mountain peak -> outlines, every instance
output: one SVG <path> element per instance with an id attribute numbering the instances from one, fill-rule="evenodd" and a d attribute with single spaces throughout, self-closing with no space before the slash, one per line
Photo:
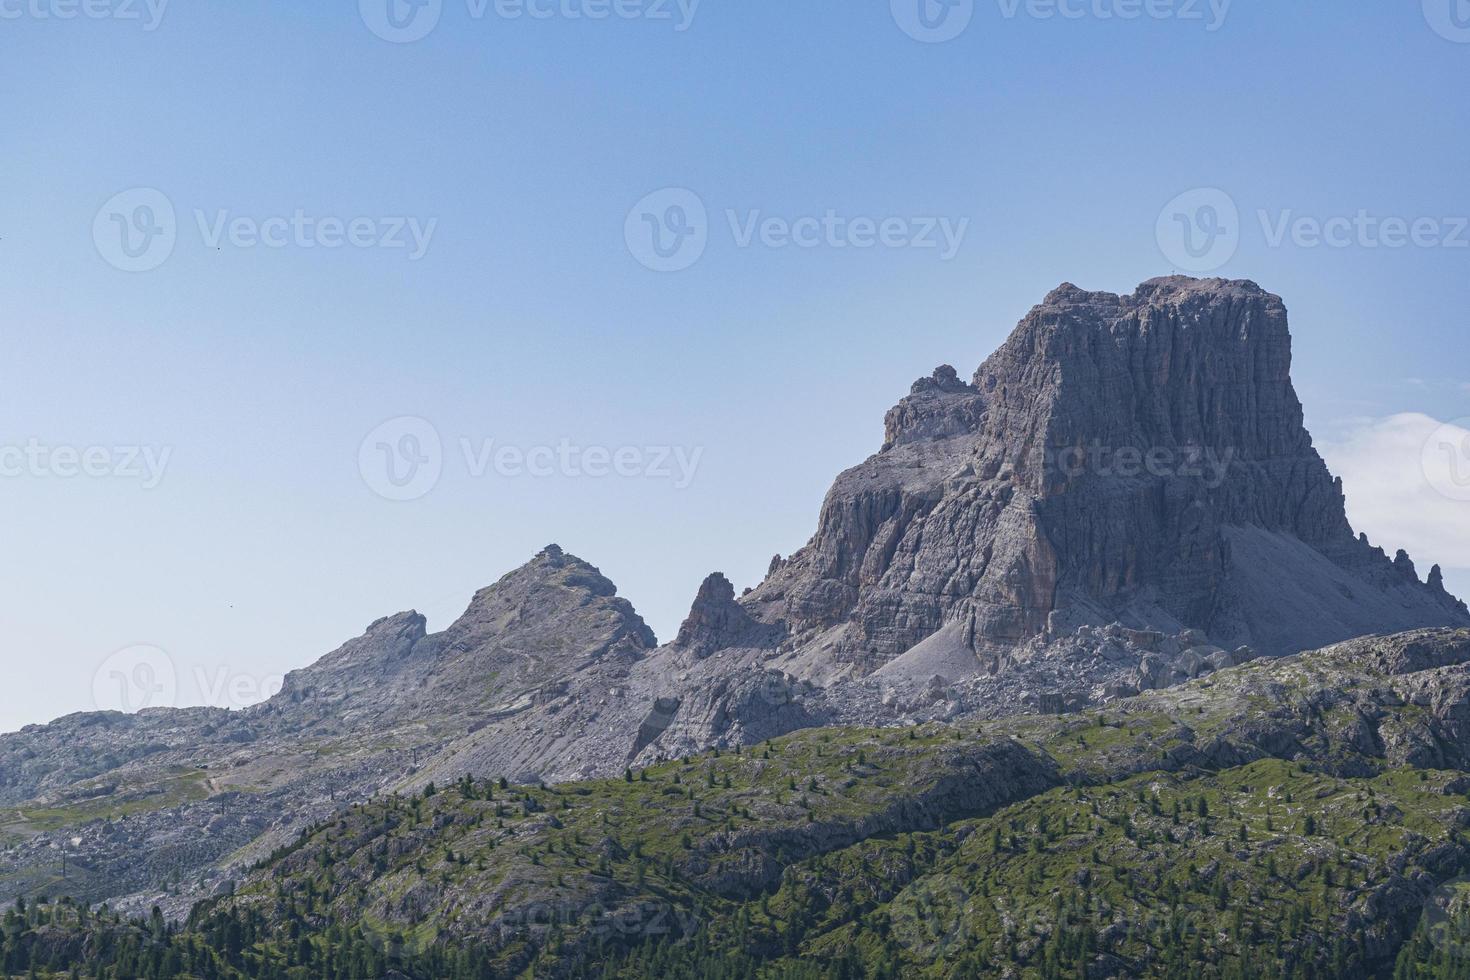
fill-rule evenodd
<path id="1" fill-rule="evenodd" d="M 427 635 L 427 618 L 415 611 L 405 611 L 376 620 L 361 634 L 305 668 L 291 672 L 285 679 L 282 690 L 272 701 L 278 704 L 299 700 L 308 691 L 337 693 L 380 682 L 382 678 L 401 670 Z"/>
<path id="2" fill-rule="evenodd" d="M 936 368 L 932 375 L 917 379 L 911 388 L 911 394 L 920 394 L 925 392 L 934 391 L 948 393 L 957 393 L 968 392 L 972 390 L 970 385 L 959 379 L 957 370 L 951 365 L 945 364 Z"/>
<path id="3" fill-rule="evenodd" d="M 606 646 L 635 651 L 650 650 L 658 645 L 653 633 L 627 600 L 617 596 L 617 586 L 595 566 L 552 543 L 531 560 L 475 594 L 467 610 L 445 634 L 456 642 L 471 642 L 467 637 L 483 638 L 488 630 L 500 630 L 522 622 L 560 623 L 563 628 L 596 632 L 608 627 L 617 637 Z"/>
<path id="4" fill-rule="evenodd" d="M 549 544 L 529 561 L 508 573 L 495 583 L 478 591 L 474 600 L 519 585 L 536 584 L 553 585 L 586 592 L 593 596 L 610 597 L 617 594 L 616 585 L 602 574 L 597 567 L 555 544 Z"/>
<path id="5" fill-rule="evenodd" d="M 763 640 L 762 635 L 771 632 L 751 617 L 742 605 L 736 601 L 734 587 L 722 573 L 714 572 L 704 580 L 688 615 L 682 624 L 675 642 L 676 646 L 693 653 L 696 658 L 702 658 L 718 650 L 743 644 L 759 645 Z"/>
<path id="6" fill-rule="evenodd" d="M 1046 296 L 1036 310 L 1061 309 L 1083 306 L 1102 312 L 1109 311 L 1121 314 L 1141 307 L 1170 305 L 1195 300 L 1207 302 L 1223 298 L 1230 299 L 1259 298 L 1281 302 L 1252 280 L 1234 280 L 1173 275 L 1151 279 L 1142 283 L 1130 294 L 1085 290 L 1070 282 L 1064 282 Z"/>
<path id="7" fill-rule="evenodd" d="M 839 477 L 824 503 L 816 537 L 744 601 L 760 618 L 787 623 L 792 643 L 830 642 L 839 660 L 865 672 L 877 668 L 948 625 L 979 652 L 1003 650 L 1066 624 L 1124 624 L 1172 631 L 1200 628 L 1224 646 L 1248 645 L 1271 655 L 1313 648 L 1365 633 L 1467 623 L 1461 604 L 1417 579 L 1407 555 L 1396 562 L 1356 538 L 1348 522 L 1342 488 L 1314 448 L 1291 377 L 1291 338 L 1283 300 L 1250 281 L 1172 276 L 1146 281 L 1128 295 L 1089 291 L 1065 282 L 1032 309 L 966 386 L 945 366 L 919 382 L 887 416 L 880 454 Z"/>

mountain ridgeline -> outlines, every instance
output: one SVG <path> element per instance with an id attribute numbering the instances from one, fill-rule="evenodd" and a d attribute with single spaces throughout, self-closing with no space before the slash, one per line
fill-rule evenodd
<path id="1" fill-rule="evenodd" d="M 548 893 L 578 909 L 646 900 L 652 889 L 711 953 L 796 978 L 803 951 L 837 961 L 848 944 L 900 972 L 953 966 L 944 950 L 914 952 L 901 902 L 944 903 L 949 881 L 962 882 L 968 926 L 991 936 L 996 925 L 974 908 L 977 864 L 1042 918 L 1050 863 L 1015 864 L 1038 838 L 1044 855 L 1083 826 L 1107 859 L 1150 842 L 1217 842 L 1222 827 L 1264 840 L 1266 822 L 1296 828 L 1308 814 L 1337 828 L 1331 843 L 1274 852 L 1279 875 L 1288 855 L 1323 882 L 1310 906 L 1279 908 L 1328 936 L 1342 924 L 1327 907 L 1338 899 L 1396 903 L 1394 926 L 1341 955 L 1366 970 L 1390 963 L 1411 934 L 1428 885 L 1459 865 L 1460 749 L 1466 606 L 1401 552 L 1392 558 L 1349 527 L 1343 489 L 1313 448 L 1291 380 L 1291 343 L 1283 301 L 1252 283 L 1174 278 L 1148 281 L 1129 297 L 1057 288 L 966 381 L 947 366 L 920 380 L 887 415 L 881 451 L 835 480 L 810 541 L 742 595 L 718 572 L 704 581 L 676 638 L 663 645 L 597 568 L 553 545 L 476 595 L 461 618 L 437 634 L 413 611 L 390 616 L 288 680 L 274 699 L 243 711 L 196 709 L 81 714 L 0 737 L 0 895 L 62 895 L 180 920 L 202 899 L 195 938 L 251 930 L 259 956 L 288 972 L 332 941 L 375 964 L 461 954 L 506 976 L 535 965 L 577 976 L 593 946 L 574 928 L 500 944 L 486 934 Z M 1075 859 L 1065 873 L 1087 876 L 1092 904 L 1039 938 L 1010 934 L 1009 957 L 1076 966 L 1085 929 L 1088 954 L 1161 970 L 1144 937 L 1100 937 L 1100 902 L 1118 908 L 1105 865 Z M 1184 879 L 1160 865 L 1147 884 L 1151 900 L 1223 887 L 1232 901 L 1273 890 L 1250 870 L 1268 857 L 1264 843 Z M 1440 659 L 1409 671 L 1423 683 L 1396 701 L 1381 694 L 1383 669 L 1353 659 L 1392 656 L 1398 640 L 1342 642 L 1410 631 Z M 1412 834 L 1354 843 L 1346 812 L 1413 813 Z M 85 927 L 164 951 L 169 930 L 90 922 Z M 654 942 L 613 943 L 617 957 L 665 956 L 675 977 L 682 955 Z M 1352 875 L 1390 869 L 1411 883 L 1343 893 Z M 795 930 L 791 902 L 820 892 L 829 910 Z M 1344 680 L 1371 686 L 1331 709 L 1311 701 Z M 1387 771 L 1396 744 L 1424 779 L 1404 785 Z M 242 970 L 248 944 L 228 944 L 211 977 Z M 657 975 L 653 959 L 607 967 L 617 976 Z M 1245 711 L 1246 729 L 1211 721 L 1224 704 Z M 964 943 L 949 950 L 988 963 L 999 948 Z M 1281 698 L 1296 728 L 1267 732 Z M 1202 798 L 1232 814 L 1223 824 L 1195 812 Z M 1235 917 L 1227 929 L 1271 929 L 1266 917 Z M 1320 964 L 1303 954 L 1273 949 L 1272 963 Z M 1149 803 L 1190 811 L 1165 827 Z M 906 883 L 922 879 L 938 898 L 905 897 Z M 631 830 L 668 817 L 659 842 Z M 1229 955 L 1248 976 L 1257 964 L 1238 945 Z M 1267 785 L 1302 802 L 1257 800 Z M 283 953 L 292 927 L 311 947 Z M 971 854 L 998 832 L 1007 847 Z M 861 869 L 868 861 L 889 871 L 883 883 Z M 1328 646 L 1316 659 L 1273 661 Z"/>

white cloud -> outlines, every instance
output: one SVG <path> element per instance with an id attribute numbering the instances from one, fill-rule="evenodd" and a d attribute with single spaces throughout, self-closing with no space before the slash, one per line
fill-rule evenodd
<path id="1" fill-rule="evenodd" d="M 1339 440 L 1318 447 L 1332 471 L 1343 479 L 1349 516 L 1354 526 L 1391 554 L 1401 547 L 1410 553 L 1423 576 L 1435 562 L 1442 565 L 1450 591 L 1470 596 L 1470 418 L 1448 423 L 1415 412 L 1353 423 Z"/>

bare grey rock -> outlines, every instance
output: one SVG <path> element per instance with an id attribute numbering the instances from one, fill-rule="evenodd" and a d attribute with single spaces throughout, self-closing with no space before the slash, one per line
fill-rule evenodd
<path id="1" fill-rule="evenodd" d="M 978 656 L 994 655 L 1030 637 L 1088 622 L 1203 635 L 1185 645 L 1249 646 L 1273 657 L 1371 632 L 1469 623 L 1463 604 L 1443 593 L 1442 576 L 1421 584 L 1407 555 L 1393 561 L 1351 532 L 1341 489 L 1313 447 L 1290 376 L 1291 343 L 1283 301 L 1252 283 L 1172 277 L 1144 283 L 1131 297 L 1089 292 L 1064 284 L 1032 311 L 967 385 L 943 367 L 888 413 L 883 449 L 839 478 L 824 503 L 816 536 L 743 601 L 757 618 L 784 626 L 793 667 L 819 680 L 870 673 L 951 624 L 958 624 Z"/>
<path id="2" fill-rule="evenodd" d="M 155 901 L 180 912 L 244 867 L 295 837 L 301 828 L 351 803 L 430 778 L 458 746 L 493 737 L 501 747 L 490 771 L 510 776 L 540 769 L 557 756 L 556 717 L 569 697 L 591 701 L 657 645 L 652 632 L 595 568 L 552 547 L 474 598 L 466 612 L 444 633 L 426 634 L 424 617 L 411 611 L 384 618 L 310 667 L 291 673 L 277 696 L 245 711 L 155 709 L 131 716 L 91 712 L 0 737 L 0 812 L 8 838 L 0 854 L 0 887 L 15 894 L 68 893 L 91 901 L 135 895 L 120 906 L 145 910 Z M 28 820 L 33 809 L 62 814 L 63 829 L 51 830 Z M 636 722 L 624 733 L 636 739 Z"/>
<path id="3" fill-rule="evenodd" d="M 693 605 L 674 642 L 678 646 L 701 658 L 721 649 L 740 646 L 759 646 L 775 638 L 776 632 L 771 626 L 758 622 L 735 599 L 734 587 L 722 573 L 713 573 L 702 584 Z"/>

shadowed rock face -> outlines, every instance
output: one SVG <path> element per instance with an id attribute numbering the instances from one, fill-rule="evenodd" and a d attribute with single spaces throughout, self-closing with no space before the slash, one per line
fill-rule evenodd
<path id="1" fill-rule="evenodd" d="M 881 453 L 839 477 L 824 503 L 816 537 L 743 602 L 759 619 L 786 624 L 791 649 L 822 640 L 858 675 L 877 668 L 949 624 L 960 624 L 969 645 L 984 656 L 1054 629 L 1116 620 L 1135 627 L 1204 629 L 1218 642 L 1280 655 L 1373 631 L 1470 622 L 1463 605 L 1445 593 L 1439 576 L 1422 585 L 1406 557 L 1395 563 L 1352 533 L 1341 488 L 1314 449 L 1290 378 L 1291 343 L 1283 301 L 1252 283 L 1176 277 L 1145 282 L 1132 296 L 1092 293 L 1064 284 L 1033 310 L 966 384 L 947 365 L 921 381 L 888 415 Z"/>
<path id="2" fill-rule="evenodd" d="M 712 573 L 702 584 L 689 614 L 683 623 L 674 644 L 697 657 L 704 657 L 718 650 L 739 646 L 759 646 L 777 638 L 777 631 L 753 618 L 735 599 L 734 587 L 722 573 Z"/>

